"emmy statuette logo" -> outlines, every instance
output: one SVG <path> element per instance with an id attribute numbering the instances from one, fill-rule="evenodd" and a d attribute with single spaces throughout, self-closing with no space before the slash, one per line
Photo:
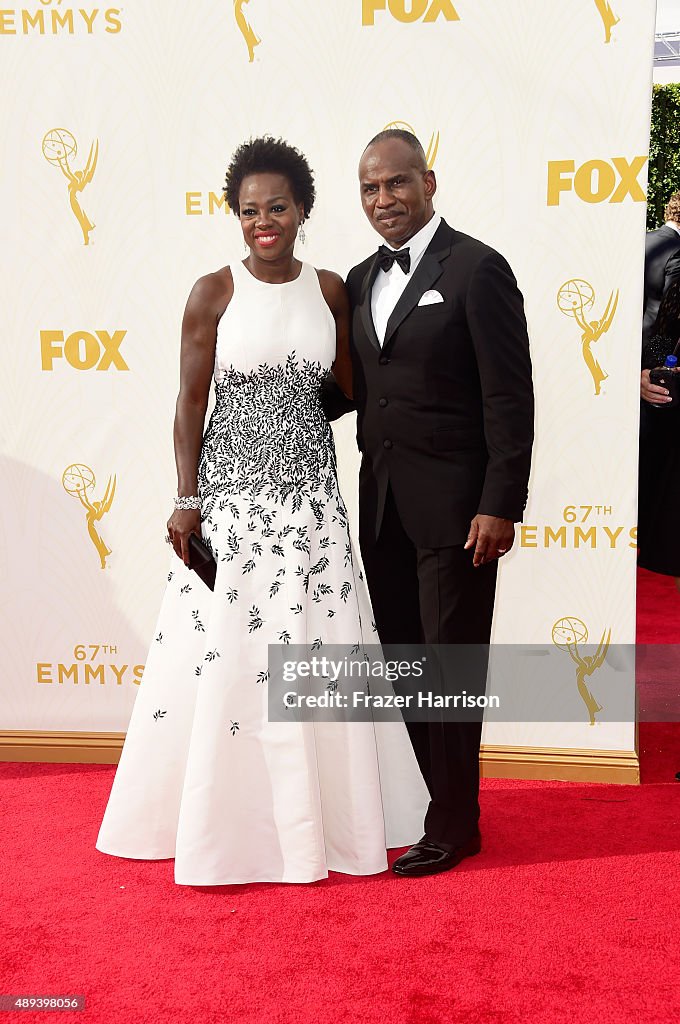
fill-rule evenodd
<path id="1" fill-rule="evenodd" d="M 610 43 L 612 29 L 620 22 L 620 18 L 615 14 L 610 3 L 606 0 L 594 0 L 595 5 L 603 23 L 605 34 L 604 44 Z"/>
<path id="2" fill-rule="evenodd" d="M 431 135 L 426 152 L 426 160 L 429 170 L 433 169 L 437 154 L 439 145 L 440 135 L 438 131 Z M 395 120 L 385 125 L 383 130 L 394 129 L 405 130 L 411 134 L 416 135 L 414 128 L 409 123 L 399 120 Z"/>
<path id="3" fill-rule="evenodd" d="M 261 39 L 257 35 L 247 18 L 243 10 L 244 5 L 250 2 L 250 0 L 234 0 L 234 18 L 247 46 L 250 64 L 254 61 L 254 53 L 255 47 L 261 43 Z"/>
<path id="4" fill-rule="evenodd" d="M 619 291 L 612 291 L 603 314 L 599 319 L 588 320 L 587 315 L 595 303 L 595 291 L 587 281 L 580 279 L 573 279 L 564 283 L 557 292 L 557 306 L 562 313 L 573 318 L 581 331 L 581 350 L 583 359 L 592 377 L 596 396 L 600 394 L 602 382 L 609 376 L 602 368 L 592 351 L 592 345 L 600 339 L 611 327 L 618 306 Z"/>
<path id="5" fill-rule="evenodd" d="M 611 629 L 603 631 L 596 653 L 591 656 L 579 654 L 578 645 L 587 643 L 588 637 L 587 627 L 581 619 L 569 616 L 559 619 L 552 627 L 552 642 L 561 650 L 567 652 L 576 666 L 576 680 L 578 691 L 588 711 L 591 726 L 595 724 L 595 716 L 603 709 L 589 689 L 586 680 L 604 663 L 611 638 Z"/>
<path id="6" fill-rule="evenodd" d="M 98 531 L 97 526 L 105 514 L 109 512 L 114 498 L 116 486 L 116 479 L 115 475 L 109 478 L 103 498 L 99 500 L 92 500 L 91 496 L 96 484 L 94 473 L 88 466 L 81 464 L 72 464 L 65 469 L 62 475 L 62 484 L 68 494 L 78 499 L 85 510 L 88 534 L 99 555 L 101 569 L 106 568 L 106 561 L 111 552 Z"/>
<path id="7" fill-rule="evenodd" d="M 45 158 L 49 163 L 59 168 L 66 179 L 70 206 L 81 228 L 85 245 L 89 245 L 89 235 L 95 226 L 80 205 L 79 196 L 92 180 L 96 169 L 98 156 L 98 140 L 92 143 L 85 167 L 81 170 L 73 170 L 70 163 L 77 155 L 77 143 L 72 133 L 65 128 L 53 128 L 46 133 L 42 142 L 42 151 Z"/>
<path id="8" fill-rule="evenodd" d="M 377 0 L 362 0 L 362 26 L 374 26 L 376 12 L 387 11 L 396 20 L 403 23 L 413 23 L 419 21 L 430 23 L 434 22 L 441 16 L 447 21 L 458 21 L 460 18 L 451 0 L 409 0 Z"/>
<path id="9" fill-rule="evenodd" d="M 638 180 L 640 174 L 648 159 L 646 155 L 639 155 L 629 161 L 626 157 L 612 157 L 611 160 L 595 159 L 587 161 L 577 168 L 574 160 L 556 160 L 548 162 L 547 191 L 547 206 L 559 206 L 562 193 L 574 191 L 578 198 L 587 203 L 594 204 L 605 202 L 620 203 L 629 196 L 633 202 L 646 202 L 645 192 Z"/>

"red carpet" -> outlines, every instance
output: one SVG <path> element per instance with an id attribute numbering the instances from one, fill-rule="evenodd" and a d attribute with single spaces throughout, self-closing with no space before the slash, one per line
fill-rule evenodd
<path id="1" fill-rule="evenodd" d="M 672 577 L 662 575 L 639 569 L 637 583 L 637 642 L 641 644 L 680 644 L 680 594 Z"/>
<path id="2" fill-rule="evenodd" d="M 680 952 L 680 784 L 672 781 L 680 759 L 673 727 L 650 734 L 641 787 L 489 781 L 482 788 L 484 851 L 454 871 L 435 878 L 407 881 L 388 874 L 360 880 L 336 875 L 312 886 L 257 885 L 206 890 L 174 886 L 172 862 L 133 862 L 110 858 L 95 852 L 94 843 L 114 772 L 107 766 L 0 764 L 3 817 L 1 994 L 85 994 L 88 1003 L 84 1013 L 61 1013 L 59 1019 L 92 1022 L 299 1024 L 607 1024 L 676 1024 L 680 1016 L 677 963 Z M 54 1019 L 53 1014 L 13 1013 L 0 1014 L 0 1022 Z"/>
<path id="3" fill-rule="evenodd" d="M 677 679 L 680 675 L 680 645 L 680 625 L 680 596 L 673 578 L 639 569 L 637 584 L 637 644 L 668 645 L 668 655 L 663 650 L 654 655 L 654 670 L 650 671 L 646 659 L 638 659 L 637 676 L 641 705 L 644 706 L 643 694 L 655 684 L 663 688 L 664 680 Z M 671 781 L 680 769 L 680 723 L 639 722 L 639 743 L 642 784 Z"/>

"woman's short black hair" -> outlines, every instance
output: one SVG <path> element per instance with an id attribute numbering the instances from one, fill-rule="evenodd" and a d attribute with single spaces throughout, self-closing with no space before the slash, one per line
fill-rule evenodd
<path id="1" fill-rule="evenodd" d="M 274 173 L 284 175 L 288 180 L 296 203 L 302 203 L 304 207 L 304 219 L 308 218 L 316 198 L 313 173 L 304 155 L 282 139 L 275 139 L 269 135 L 244 142 L 236 150 L 227 169 L 224 193 L 229 206 L 236 216 L 240 214 L 239 193 L 243 179 L 250 175 L 260 173 Z"/>

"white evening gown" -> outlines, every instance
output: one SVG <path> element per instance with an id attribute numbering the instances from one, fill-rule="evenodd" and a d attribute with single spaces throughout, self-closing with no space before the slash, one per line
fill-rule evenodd
<path id="1" fill-rule="evenodd" d="M 332 433 L 320 405 L 320 381 L 335 359 L 335 324 L 312 266 L 304 263 L 297 280 L 279 285 L 260 282 L 239 262 L 232 267 L 234 295 L 218 326 L 215 365 L 216 404 L 203 440 L 199 471 L 203 534 L 218 562 L 214 594 L 174 554 L 160 614 L 97 843 L 98 850 L 116 856 L 147 859 L 175 858 L 175 881 L 180 884 L 203 885 L 256 882 L 309 882 L 326 877 L 329 870 L 359 875 L 386 869 L 386 848 L 408 845 L 419 839 L 428 797 L 403 723 L 269 722 L 267 711 L 267 644 L 377 644 L 367 591 L 353 555 L 345 506 L 338 490 Z"/>

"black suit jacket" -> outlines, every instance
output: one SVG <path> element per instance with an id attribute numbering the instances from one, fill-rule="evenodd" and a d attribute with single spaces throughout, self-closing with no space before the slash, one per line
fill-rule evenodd
<path id="1" fill-rule="evenodd" d="M 389 319 L 382 350 L 375 335 L 371 311 L 371 290 L 379 268 L 374 255 L 350 271 L 347 281 L 352 310 L 352 352 L 354 399 L 357 410 L 357 440 L 363 456 L 360 478 L 360 513 L 362 540 L 379 532 L 387 490 L 391 487 L 404 530 L 418 547 L 434 548 L 462 544 L 466 540 L 471 520 L 478 512 L 520 521 L 526 504 L 533 435 L 533 397 L 530 356 L 523 302 L 511 269 L 503 257 L 484 243 L 452 229 L 443 220 Z M 444 297 L 441 303 L 418 306 L 422 294 L 434 288 Z"/>
<path id="2" fill-rule="evenodd" d="M 643 345 L 655 334 L 655 325 L 662 297 L 671 283 L 680 278 L 680 234 L 671 227 L 665 226 L 647 233 L 645 247 L 644 296 L 643 319 Z"/>

